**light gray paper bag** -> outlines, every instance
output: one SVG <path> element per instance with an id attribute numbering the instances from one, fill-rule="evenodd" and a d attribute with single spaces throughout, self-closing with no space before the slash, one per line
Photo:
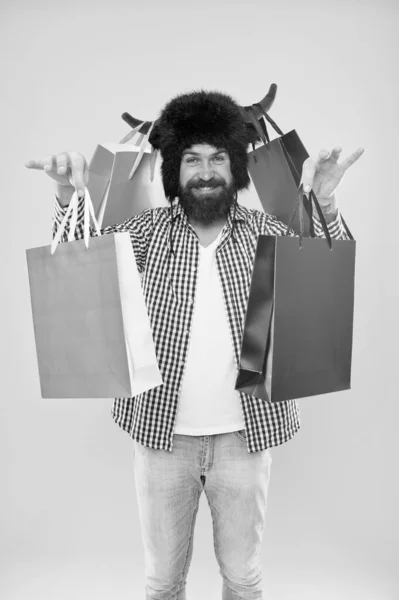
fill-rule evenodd
<path id="1" fill-rule="evenodd" d="M 168 205 L 163 188 L 159 163 L 155 164 L 156 155 L 148 149 L 140 146 L 127 144 L 104 143 L 97 146 L 89 165 L 89 176 L 88 187 L 92 200 L 97 220 L 102 227 L 121 223 L 148 208 Z"/>
<path id="2" fill-rule="evenodd" d="M 162 384 L 162 380 L 157 363 L 150 324 L 134 256 L 129 233 L 119 233 L 89 238 L 89 211 L 100 234 L 89 195 L 86 189 L 85 204 L 85 236 L 83 240 L 72 241 L 77 217 L 77 195 L 75 194 L 52 245 L 26 250 L 27 258 L 34 329 L 42 398 L 98 398 L 131 397 Z M 58 244 L 70 213 L 71 227 L 68 242 Z"/>

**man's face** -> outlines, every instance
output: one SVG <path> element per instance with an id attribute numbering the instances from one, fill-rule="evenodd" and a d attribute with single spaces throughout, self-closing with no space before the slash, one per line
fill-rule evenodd
<path id="1" fill-rule="evenodd" d="M 180 203 L 189 217 L 201 223 L 208 224 L 221 218 L 225 218 L 234 199 L 235 191 L 232 173 L 230 167 L 230 160 L 226 150 L 214 147 L 207 144 L 196 144 L 183 152 L 180 170 L 180 184 L 179 197 Z"/>

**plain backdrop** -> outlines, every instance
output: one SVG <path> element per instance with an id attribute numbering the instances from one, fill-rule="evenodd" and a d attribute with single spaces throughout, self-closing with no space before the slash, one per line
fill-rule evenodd
<path id="1" fill-rule="evenodd" d="M 341 143 L 344 156 L 363 145 L 367 152 L 347 173 L 337 193 L 341 210 L 357 241 L 356 284 L 352 390 L 301 400 L 302 430 L 293 440 L 274 450 L 266 532 L 262 554 L 267 599 L 278 600 L 392 600 L 399 597 L 398 370 L 398 127 L 398 0 L 281 0 L 233 1 L 89 0 L 49 1 L 2 0 L 0 9 L 1 117 L 1 386 L 0 453 L 1 468 L 0 597 L 9 600 L 91 600 L 144 598 L 144 567 L 133 476 L 132 441 L 111 421 L 112 400 L 43 400 L 40 396 L 25 254 L 26 248 L 50 244 L 54 186 L 44 173 L 26 170 L 23 161 L 64 150 L 78 150 L 90 158 L 98 142 L 120 140 L 130 129 L 119 117 L 125 110 L 142 119 L 155 119 L 165 102 L 177 93 L 200 88 L 229 92 L 243 105 L 259 101 L 273 81 L 280 87 L 271 115 L 285 132 L 296 127 L 310 154 Z M 221 581 L 214 555 L 209 510 L 203 494 L 196 528 L 193 560 L 188 579 L 188 600 L 221 598 Z"/>

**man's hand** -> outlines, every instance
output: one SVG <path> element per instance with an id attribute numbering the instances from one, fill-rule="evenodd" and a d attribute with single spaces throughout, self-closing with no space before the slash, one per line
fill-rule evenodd
<path id="1" fill-rule="evenodd" d="M 331 152 L 324 149 L 320 151 L 317 157 L 310 157 L 305 160 L 303 164 L 302 175 L 301 181 L 303 184 L 304 193 L 308 194 L 312 188 L 316 195 L 320 205 L 324 213 L 332 215 L 336 214 L 337 210 L 335 196 L 335 191 L 347 169 L 357 161 L 364 152 L 364 148 L 359 148 L 340 163 L 338 161 L 342 148 L 336 145 Z"/>
<path id="2" fill-rule="evenodd" d="M 63 206 L 68 205 L 76 189 L 80 198 L 84 195 L 86 186 L 89 178 L 87 161 L 83 155 L 77 152 L 64 152 L 41 159 L 30 160 L 25 163 L 26 168 L 42 170 L 57 183 L 57 196 Z"/>

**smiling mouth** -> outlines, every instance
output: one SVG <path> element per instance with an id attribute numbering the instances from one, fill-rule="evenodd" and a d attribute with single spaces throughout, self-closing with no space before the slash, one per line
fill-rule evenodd
<path id="1" fill-rule="evenodd" d="M 213 191 L 219 187 L 219 185 L 211 187 L 196 187 L 195 189 L 200 193 L 208 193 Z"/>

